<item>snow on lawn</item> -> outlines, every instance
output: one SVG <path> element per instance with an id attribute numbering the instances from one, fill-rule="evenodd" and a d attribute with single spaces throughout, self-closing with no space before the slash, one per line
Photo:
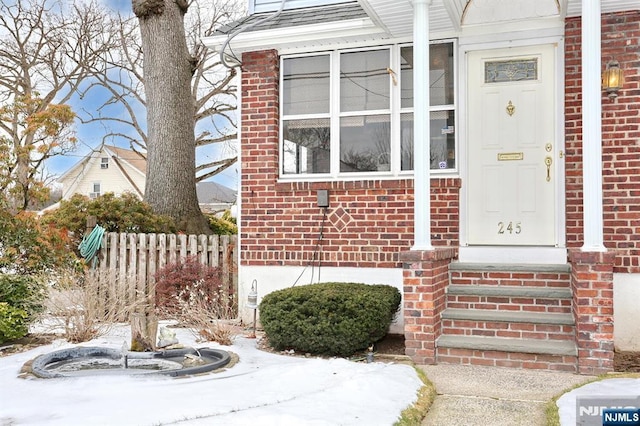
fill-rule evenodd
<path id="1" fill-rule="evenodd" d="M 377 362 L 366 364 L 339 358 L 328 359 L 294 357 L 269 353 L 257 349 L 256 340 L 238 336 L 232 346 L 226 347 L 211 343 L 196 343 L 188 330 L 176 329 L 180 343 L 188 346 L 220 348 L 236 353 L 240 362 L 225 371 L 192 377 L 174 378 L 162 376 L 92 376 L 55 379 L 17 378 L 24 363 L 42 354 L 73 346 L 62 340 L 24 352 L 0 358 L 0 425 L 180 425 L 391 425 L 397 420 L 402 410 L 413 403 L 422 384 L 413 368 L 407 365 Z M 130 326 L 118 325 L 106 335 L 81 345 L 119 348 L 130 342 Z"/>

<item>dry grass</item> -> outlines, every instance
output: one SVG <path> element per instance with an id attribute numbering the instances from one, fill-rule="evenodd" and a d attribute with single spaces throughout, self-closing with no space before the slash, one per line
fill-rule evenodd
<path id="1" fill-rule="evenodd" d="M 123 296 L 118 297 L 113 294 L 107 294 L 100 282 L 109 282 L 95 275 L 89 274 L 85 276 L 69 272 L 59 276 L 55 287 L 51 290 L 47 305 L 50 318 L 48 325 L 53 331 L 62 329 L 64 338 L 73 343 L 85 342 L 105 334 L 109 332 L 113 324 L 120 322 L 130 314 L 138 306 L 144 301 L 132 301 Z"/>
<path id="2" fill-rule="evenodd" d="M 175 303 L 172 307 L 170 313 L 165 313 L 161 316 L 177 316 L 180 323 L 186 327 L 190 328 L 198 341 L 213 341 L 223 345 L 232 345 L 234 336 L 238 333 L 231 320 L 235 319 L 235 300 L 233 296 L 222 294 L 206 294 L 196 281 L 195 285 L 190 286 L 182 293 L 175 296 Z"/>
<path id="3" fill-rule="evenodd" d="M 400 418 L 394 423 L 394 426 L 416 426 L 421 424 L 424 418 L 434 402 L 436 395 L 436 389 L 432 382 L 429 381 L 424 371 L 414 366 L 414 368 L 424 385 L 419 389 L 416 402 L 409 407 L 402 411 Z"/>

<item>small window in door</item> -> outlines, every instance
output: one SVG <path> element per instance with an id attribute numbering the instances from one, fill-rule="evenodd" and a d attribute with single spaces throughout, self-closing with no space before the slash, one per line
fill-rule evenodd
<path id="1" fill-rule="evenodd" d="M 516 81 L 537 80 L 538 78 L 538 62 L 537 57 L 533 59 L 510 60 L 504 61 L 488 61 L 484 63 L 485 83 L 500 83 Z"/>

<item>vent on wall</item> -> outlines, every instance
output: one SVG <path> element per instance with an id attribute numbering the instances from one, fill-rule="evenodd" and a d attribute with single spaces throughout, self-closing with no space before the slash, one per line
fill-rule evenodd
<path id="1" fill-rule="evenodd" d="M 109 159 L 108 157 L 106 158 L 101 158 L 101 169 L 108 169 L 109 165 Z"/>

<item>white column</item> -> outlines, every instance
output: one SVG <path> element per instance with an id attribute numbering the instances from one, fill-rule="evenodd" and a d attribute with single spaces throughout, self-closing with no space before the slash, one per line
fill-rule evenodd
<path id="1" fill-rule="evenodd" d="M 430 237 L 431 220 L 430 211 L 430 126 L 429 105 L 430 99 L 429 80 L 429 10 L 432 0 L 414 0 L 413 45 L 413 56 L 414 62 L 413 66 L 414 102 L 414 245 L 411 250 L 433 250 Z"/>
<path id="2" fill-rule="evenodd" d="M 601 0 L 582 0 L 582 96 L 583 174 L 584 243 L 582 247 L 582 251 L 606 251 L 603 242 L 602 151 L 602 137 L 601 51 Z"/>

